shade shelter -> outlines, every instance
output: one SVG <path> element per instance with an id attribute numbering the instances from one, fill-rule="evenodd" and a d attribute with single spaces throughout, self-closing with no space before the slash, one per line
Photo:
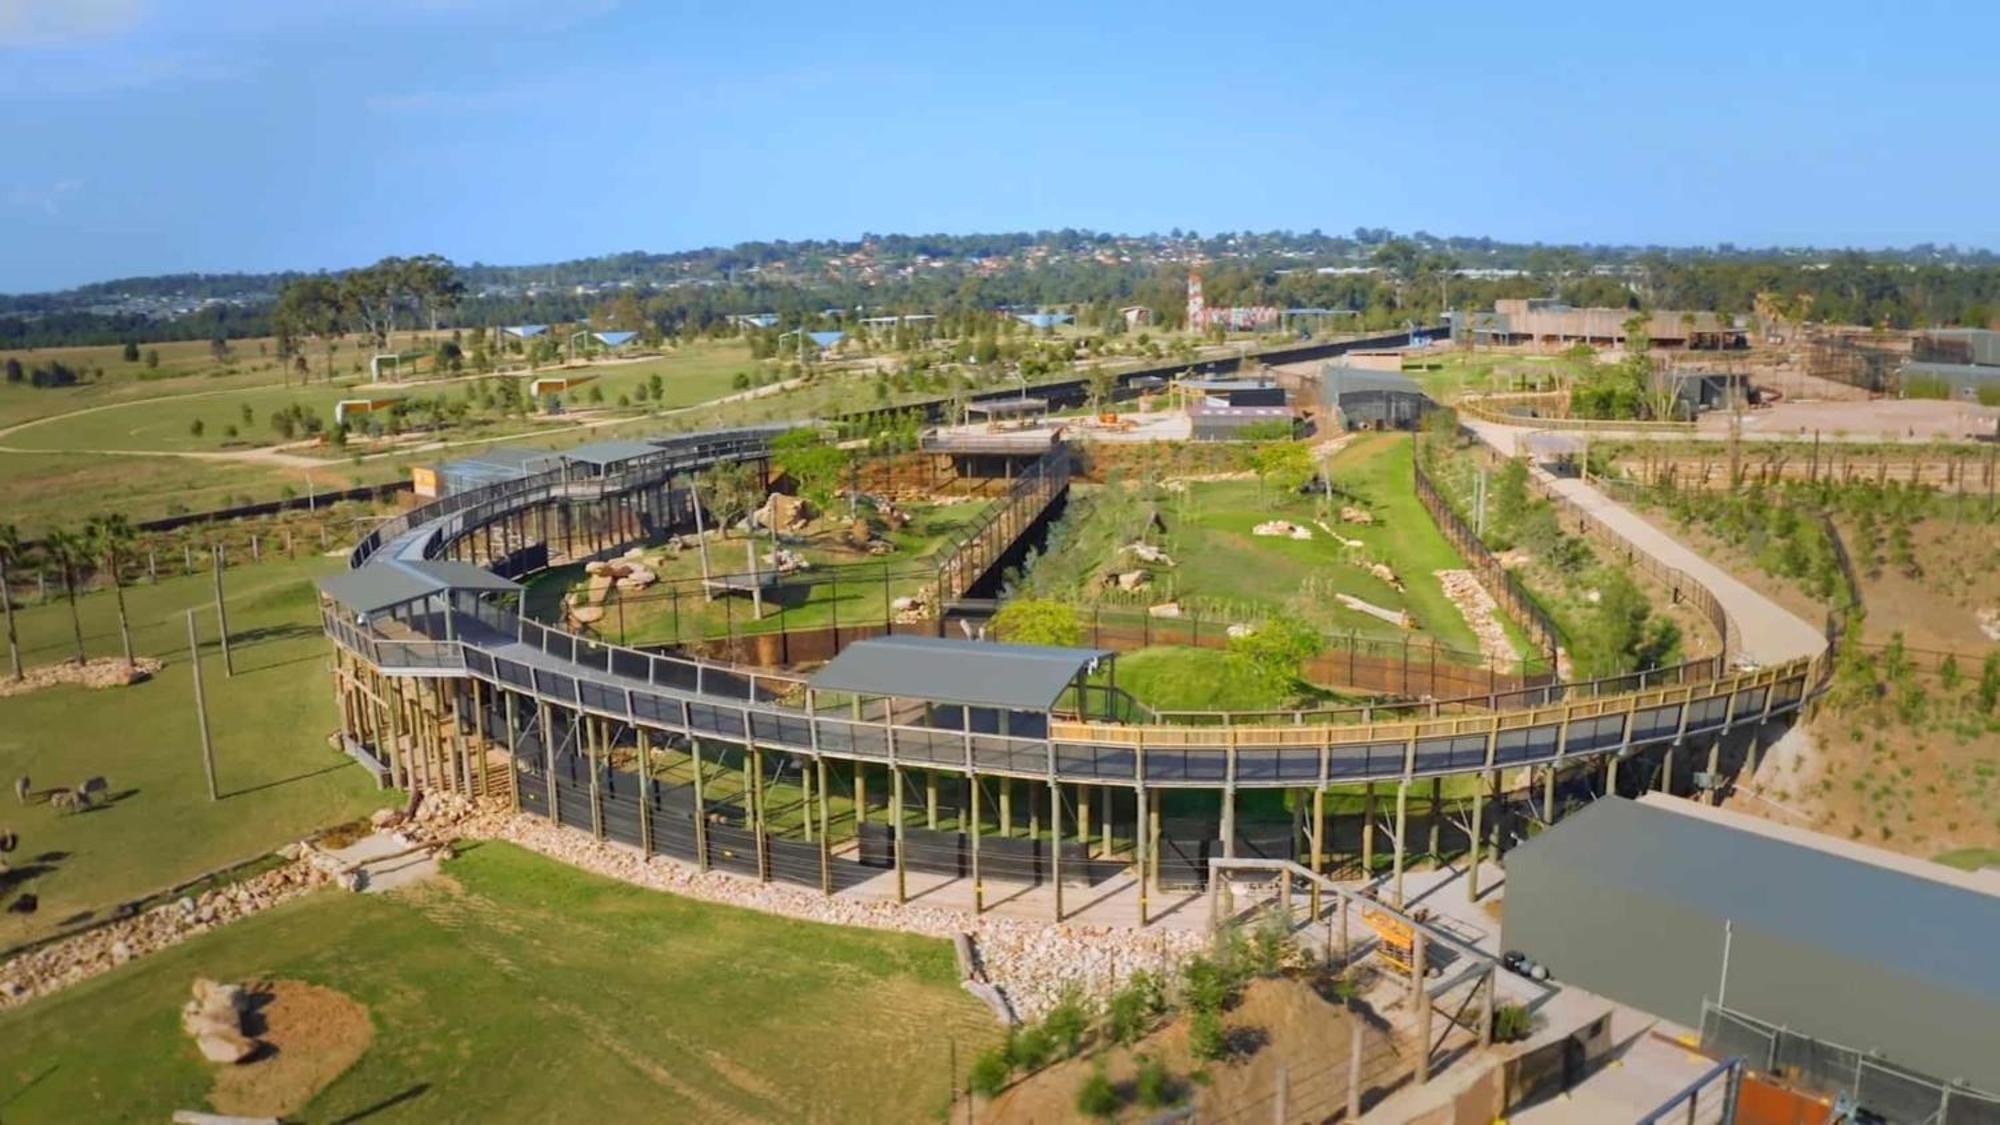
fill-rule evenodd
<path id="1" fill-rule="evenodd" d="M 990 428 L 998 428 L 1002 422 L 1012 421 L 1024 424 L 1048 412 L 1049 404 L 1046 398 L 1025 396 L 971 401 L 966 404 L 965 410 L 968 417 L 982 417 Z"/>
<path id="2" fill-rule="evenodd" d="M 563 461 L 582 467 L 592 476 L 601 475 L 626 463 L 640 458 L 660 455 L 660 446 L 647 442 L 623 439 L 607 439 L 577 446 L 560 454 Z"/>
<path id="3" fill-rule="evenodd" d="M 321 594 L 345 610 L 346 620 L 393 639 L 451 640 L 457 636 L 452 611 L 465 609 L 468 600 L 491 594 L 520 594 L 524 586 L 470 563 L 447 560 L 406 561 L 385 560 L 378 564 L 322 577 L 316 581 Z"/>
<path id="4" fill-rule="evenodd" d="M 1046 737 L 1048 713 L 1059 710 L 1087 713 L 1090 692 L 1084 680 L 1097 669 L 1110 670 L 1115 654 L 1110 650 L 1001 643 L 925 636 L 894 635 L 855 641 L 813 675 L 809 682 L 814 691 L 834 691 L 887 700 L 893 714 L 900 703 L 917 705 L 923 717 L 919 725 L 1029 737 Z M 1071 708 L 1058 707 L 1067 695 L 1074 701 Z"/>

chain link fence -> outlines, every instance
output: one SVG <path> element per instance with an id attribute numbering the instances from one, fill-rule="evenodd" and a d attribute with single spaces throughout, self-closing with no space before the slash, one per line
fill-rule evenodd
<path id="1" fill-rule="evenodd" d="M 1712 1055 L 1741 1057 L 1750 1068 L 1775 1074 L 1796 1085 L 1849 1099 L 1852 1103 L 1894 1125 L 2000 1125 L 2000 1097 L 1935 1079 L 1863 1051 L 1816 1039 L 1710 1003 L 1703 1004 L 1701 1047 Z"/>

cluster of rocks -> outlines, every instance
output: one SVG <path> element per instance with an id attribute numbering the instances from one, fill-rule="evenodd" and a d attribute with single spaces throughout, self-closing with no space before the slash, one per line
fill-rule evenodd
<path id="1" fill-rule="evenodd" d="M 194 1039 L 198 1050 L 210 1063 L 239 1064 L 256 1056 L 263 1044 L 244 1032 L 244 1017 L 250 1007 L 250 995 L 241 985 L 220 983 L 197 977 L 192 986 L 192 999 L 182 1008 L 181 1023 L 184 1032 Z"/>
<path id="2" fill-rule="evenodd" d="M 1168 567 L 1175 566 L 1174 561 L 1168 553 L 1160 547 L 1141 541 L 1125 545 L 1124 552 L 1132 554 L 1141 561 L 1150 564 Z"/>
<path id="3" fill-rule="evenodd" d="M 186 896 L 140 913 L 25 952 L 0 966 L 0 1009 L 11 1007 L 106 972 L 134 958 L 164 949 L 234 920 L 265 910 L 329 882 L 329 875 L 294 847 L 292 862 L 247 879 L 193 896 Z"/>
<path id="4" fill-rule="evenodd" d="M 1252 528 L 1253 535 L 1263 537 L 1286 537 L 1297 540 L 1309 540 L 1314 537 L 1311 529 L 1286 520 L 1272 520 L 1259 523 Z"/>
<path id="5" fill-rule="evenodd" d="M 1341 522 L 1362 525 L 1373 525 L 1375 521 L 1371 513 L 1364 509 L 1353 506 L 1343 506 L 1340 511 L 1339 516 Z"/>
<path id="6" fill-rule="evenodd" d="M 763 565 L 768 569 L 780 574 L 791 574 L 811 568 L 811 562 L 801 554 L 785 547 L 778 547 L 762 556 Z"/>
<path id="7" fill-rule="evenodd" d="M 992 915 L 973 916 L 944 908 L 849 896 L 827 897 L 811 889 L 756 881 L 715 871 L 706 872 L 663 858 L 643 859 L 638 853 L 526 815 L 475 818 L 465 824 L 476 833 L 508 841 L 579 868 L 622 881 L 691 898 L 824 923 L 912 933 L 948 940 L 962 933 L 972 937 L 988 977 L 1022 1020 L 1033 1020 L 1055 1003 L 1067 985 L 1105 995 L 1137 971 L 1167 971 L 1205 947 L 1197 932 L 1047 923 Z"/>
<path id="8" fill-rule="evenodd" d="M 73 660 L 23 669 L 21 679 L 0 678 L 0 698 L 23 694 L 62 684 L 74 684 L 94 689 L 128 686 L 149 679 L 161 669 L 162 661 L 148 657 L 136 657 L 132 665 L 128 665 L 121 656 L 91 659 L 80 665 Z"/>
<path id="9" fill-rule="evenodd" d="M 752 513 L 753 526 L 780 531 L 794 531 L 804 528 L 815 514 L 809 502 L 802 498 L 781 493 L 773 492 L 768 495 L 764 504 Z"/>
<path id="10" fill-rule="evenodd" d="M 1481 654 L 1491 660 L 1511 662 L 1515 654 L 1499 616 L 1499 606 L 1472 570 L 1450 569 L 1435 572 L 1444 592 L 1458 609 L 1475 635 Z"/>

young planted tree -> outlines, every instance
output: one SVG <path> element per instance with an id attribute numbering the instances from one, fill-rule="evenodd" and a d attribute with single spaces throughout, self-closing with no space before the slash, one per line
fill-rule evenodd
<path id="1" fill-rule="evenodd" d="M 0 605 L 4 605 L 6 627 L 12 678 L 19 682 L 23 676 L 11 594 L 10 567 L 20 559 L 21 545 L 17 528 L 11 524 L 0 524 Z"/>
<path id="2" fill-rule="evenodd" d="M 136 539 L 136 533 L 126 517 L 116 514 L 104 514 L 92 518 L 87 524 L 85 533 L 92 557 L 101 561 L 111 579 L 119 622 L 123 656 L 128 670 L 136 667 L 127 611 L 123 596 L 120 563 Z"/>
<path id="3" fill-rule="evenodd" d="M 84 538 L 71 531 L 59 530 L 48 533 L 43 542 L 43 550 L 56 567 L 69 605 L 76 648 L 75 662 L 80 666 L 86 662 L 84 641 L 77 601 L 77 570 L 91 554 Z"/>

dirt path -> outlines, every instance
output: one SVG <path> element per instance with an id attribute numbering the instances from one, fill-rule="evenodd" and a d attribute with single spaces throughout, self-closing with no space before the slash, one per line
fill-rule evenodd
<path id="1" fill-rule="evenodd" d="M 1557 477 L 1537 467 L 1536 476 L 1552 490 L 1598 518 L 1629 543 L 1658 562 L 1683 571 L 1714 593 L 1732 622 L 1741 655 L 1763 665 L 1816 655 L 1826 647 L 1820 628 L 1805 621 L 1581 479 Z M 1505 456 L 1514 456 L 1531 429 L 1469 419 L 1464 424 L 1484 442 Z"/>
<path id="2" fill-rule="evenodd" d="M 0 453 L 23 454 L 81 454 L 126 457 L 171 457 L 207 461 L 247 463 L 294 469 L 336 469 L 342 464 L 339 460 L 285 452 L 311 443 L 294 443 L 237 450 L 204 451 L 152 449 L 109 449 L 85 447 L 29 448 L 0 444 Z M 575 433 L 643 419 L 607 415 L 530 433 L 460 440 L 430 442 L 358 455 L 361 462 L 559 434 Z M 154 402 L 239 393 L 242 389 L 193 392 L 187 395 L 155 396 L 121 402 L 100 404 L 0 427 L 0 439 L 31 427 L 104 410 L 123 409 Z M 776 395 L 800 386 L 804 380 L 788 380 L 697 403 L 668 409 L 642 417 L 663 418 L 711 407 Z M 415 383 L 393 385 L 399 388 L 426 385 Z"/>

